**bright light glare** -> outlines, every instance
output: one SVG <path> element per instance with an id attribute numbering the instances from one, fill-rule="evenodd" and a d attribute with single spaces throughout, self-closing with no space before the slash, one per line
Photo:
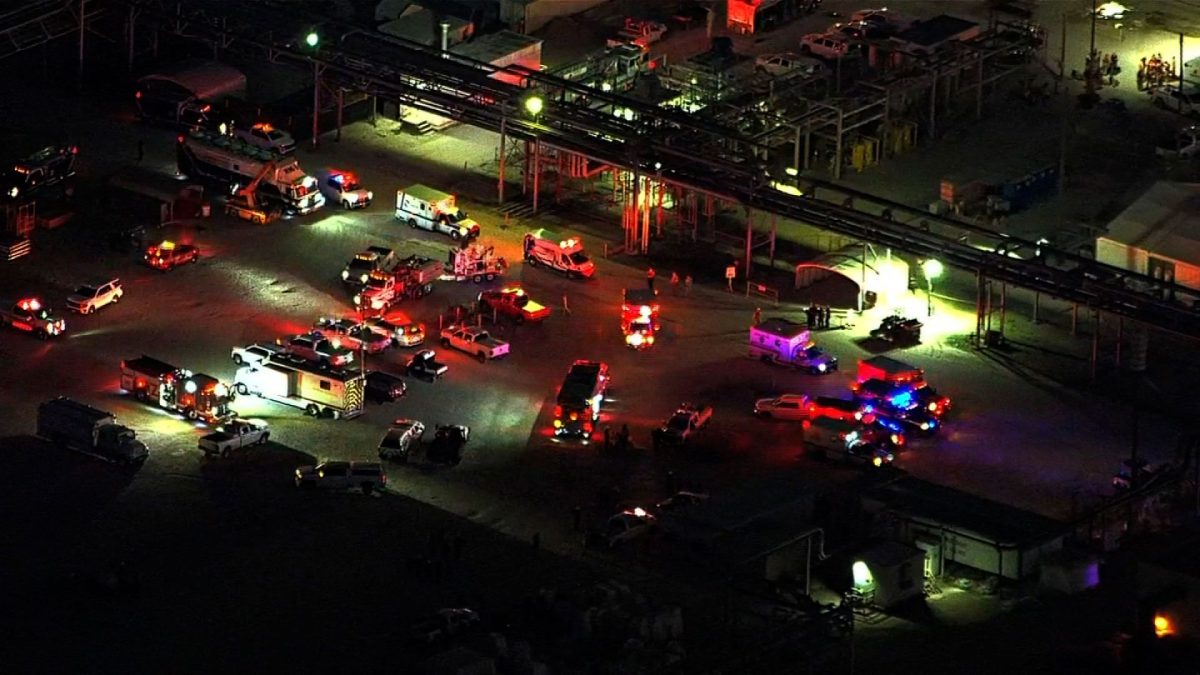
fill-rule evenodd
<path id="1" fill-rule="evenodd" d="M 305 40 L 306 44 L 310 47 L 316 47 L 319 43 L 319 35 L 314 31 L 307 33 Z"/>
<path id="2" fill-rule="evenodd" d="M 855 561 L 852 565 L 852 569 L 853 579 L 855 587 L 863 587 L 872 583 L 872 576 L 865 562 L 861 561 Z"/>
<path id="3" fill-rule="evenodd" d="M 525 109 L 530 115 L 537 116 L 544 110 L 544 101 L 540 96 L 534 95 L 525 100 Z"/>
<path id="4" fill-rule="evenodd" d="M 921 265 L 923 273 L 927 279 L 932 280 L 939 278 L 944 272 L 944 265 L 939 261 L 935 259 L 927 259 Z"/>
<path id="5" fill-rule="evenodd" d="M 1161 615 L 1154 615 L 1153 624 L 1156 637 L 1161 638 L 1170 635 L 1174 633 L 1174 628 L 1169 618 L 1160 614 Z"/>

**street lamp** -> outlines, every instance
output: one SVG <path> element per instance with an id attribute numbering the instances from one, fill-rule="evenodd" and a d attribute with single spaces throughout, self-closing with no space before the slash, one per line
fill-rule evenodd
<path id="1" fill-rule="evenodd" d="M 536 94 L 530 96 L 525 100 L 524 105 L 526 111 L 530 116 L 535 117 L 539 116 L 542 112 L 544 108 L 544 101 L 541 96 Z"/>
<path id="2" fill-rule="evenodd" d="M 940 277 L 944 271 L 944 266 L 940 261 L 931 258 L 921 262 L 921 268 L 926 279 L 927 283 L 927 315 L 931 317 L 933 313 L 932 300 L 932 293 L 934 280 Z"/>
<path id="3" fill-rule="evenodd" d="M 315 31 L 310 31 L 305 38 L 305 42 L 309 48 L 316 48 L 319 43 L 319 34 Z"/>

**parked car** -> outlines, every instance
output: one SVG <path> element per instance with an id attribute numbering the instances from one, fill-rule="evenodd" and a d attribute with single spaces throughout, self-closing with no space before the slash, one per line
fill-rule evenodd
<path id="1" fill-rule="evenodd" d="M 407 391 L 406 381 L 395 375 L 380 371 L 371 371 L 366 374 L 365 395 L 367 399 L 381 404 L 393 402 L 403 397 Z"/>
<path id="2" fill-rule="evenodd" d="M 275 344 L 265 344 L 257 343 L 242 347 L 234 347 L 231 351 L 231 358 L 237 366 L 250 365 L 257 365 L 267 360 L 274 355 L 285 354 L 286 350 L 282 346 Z"/>
<path id="3" fill-rule="evenodd" d="M 258 123 L 248 128 L 235 130 L 235 136 L 254 146 L 287 155 L 295 151 L 296 147 L 295 141 L 291 135 L 285 131 L 274 128 L 270 123 Z"/>
<path id="4" fill-rule="evenodd" d="M 1184 115 L 1195 117 L 1200 117 L 1200 87 L 1190 86 L 1182 90 L 1176 85 L 1166 85 L 1152 88 L 1150 92 L 1152 104 L 1162 109 L 1178 112 Z"/>
<path id="5" fill-rule="evenodd" d="M 810 418 L 812 403 L 808 396 L 803 394 L 784 394 L 777 397 L 760 399 L 755 403 L 754 410 L 755 415 L 765 419 L 797 420 L 801 421 Z"/>
<path id="6" fill-rule="evenodd" d="M 823 63 L 816 59 L 790 53 L 763 54 L 756 58 L 756 70 L 778 77 L 799 73 L 808 76 L 816 75 L 823 71 L 825 67 Z"/>
<path id="7" fill-rule="evenodd" d="M 77 287 L 67 299 L 68 308 L 80 314 L 89 314 L 111 303 L 118 303 L 123 295 L 123 287 L 119 279 L 113 279 L 98 281 Z"/>
<path id="8" fill-rule="evenodd" d="M 425 425 L 421 422 L 404 418 L 395 420 L 378 445 L 378 455 L 380 459 L 397 461 L 403 463 L 407 462 L 410 455 L 420 444 L 425 430 Z"/>
<path id="9" fill-rule="evenodd" d="M 834 33 L 806 34 L 801 39 L 801 51 L 805 54 L 811 54 L 828 59 L 840 59 L 848 54 L 850 47 L 850 42 L 845 36 Z"/>
<path id="10" fill-rule="evenodd" d="M 387 477 L 382 465 L 378 463 L 362 462 L 331 461 L 312 466 L 300 466 L 295 471 L 295 483 L 298 488 L 336 490 L 359 489 L 366 495 L 377 489 L 381 489 L 386 485 Z"/>
<path id="11" fill-rule="evenodd" d="M 436 360 L 436 352 L 432 350 L 422 350 L 413 355 L 409 360 L 406 366 L 406 374 L 432 381 L 444 375 L 449 370 L 446 365 Z"/>

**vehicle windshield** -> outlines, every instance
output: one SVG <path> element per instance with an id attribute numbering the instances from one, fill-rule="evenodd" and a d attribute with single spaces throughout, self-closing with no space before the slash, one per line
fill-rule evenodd
<path id="1" fill-rule="evenodd" d="M 823 353 L 819 347 L 814 346 L 807 348 L 804 352 L 805 356 L 810 359 L 814 359 L 820 357 Z"/>
<path id="2" fill-rule="evenodd" d="M 360 189 L 360 184 L 356 180 L 343 177 L 340 183 L 342 191 L 348 192 Z"/>
<path id="3" fill-rule="evenodd" d="M 381 288 L 385 287 L 386 283 L 386 279 L 378 277 L 369 277 L 366 283 L 367 286 L 373 288 Z"/>
<path id="4" fill-rule="evenodd" d="M 466 212 L 460 209 L 456 211 L 451 213 L 446 214 L 448 221 L 452 223 L 458 223 L 467 219 L 468 217 Z"/>
<path id="5" fill-rule="evenodd" d="M 77 295 L 88 297 L 92 297 L 98 294 L 98 289 L 94 287 L 88 286 L 81 286 L 76 288 L 74 292 Z"/>
<path id="6" fill-rule="evenodd" d="M 672 430 L 683 430 L 687 429 L 689 422 L 688 416 L 684 415 L 676 415 L 669 420 L 667 427 Z"/>
<path id="7" fill-rule="evenodd" d="M 524 295 L 519 295 L 514 298 L 513 304 L 517 307 L 522 307 L 526 306 L 529 302 L 529 297 Z"/>
<path id="8" fill-rule="evenodd" d="M 581 251 L 570 254 L 569 256 L 568 256 L 571 262 L 578 265 L 582 265 L 590 261 L 587 255 Z"/>
<path id="9" fill-rule="evenodd" d="M 349 263 L 348 268 L 355 270 L 373 270 L 375 266 L 374 262 L 360 258 L 356 258 Z"/>
<path id="10" fill-rule="evenodd" d="M 268 138 L 273 141 L 281 141 L 286 140 L 287 136 L 286 134 L 280 131 L 276 130 L 273 130 L 266 132 Z"/>

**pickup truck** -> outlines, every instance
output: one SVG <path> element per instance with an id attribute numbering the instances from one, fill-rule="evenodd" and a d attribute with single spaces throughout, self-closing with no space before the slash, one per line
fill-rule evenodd
<path id="1" fill-rule="evenodd" d="M 254 366 L 262 363 L 268 360 L 272 355 L 285 354 L 284 347 L 274 344 L 255 343 L 244 347 L 234 347 L 231 351 L 231 357 L 235 364 L 239 366 L 248 365 Z"/>
<path id="2" fill-rule="evenodd" d="M 711 406 L 695 406 L 684 402 L 675 412 L 661 427 L 653 432 L 655 444 L 672 444 L 681 445 L 687 442 L 693 434 L 704 428 L 711 420 L 713 411 Z"/>
<path id="3" fill-rule="evenodd" d="M 646 48 L 661 39 L 667 31 L 667 26 L 659 22 L 647 20 L 637 20 L 630 18 L 626 18 L 623 26 L 614 37 L 606 41 L 607 47 L 613 48 L 630 43 Z"/>
<path id="4" fill-rule="evenodd" d="M 448 369 L 446 365 L 436 360 L 436 353 L 432 350 L 422 350 L 411 356 L 404 370 L 408 375 L 433 381 L 444 375 Z"/>
<path id="5" fill-rule="evenodd" d="M 491 359 L 496 359 L 508 355 L 510 350 L 509 343 L 492 337 L 487 331 L 479 327 L 455 325 L 451 324 L 441 330 L 441 342 L 443 347 L 456 349 L 474 355 L 481 363 Z"/>
<path id="6" fill-rule="evenodd" d="M 61 335 L 65 330 L 65 321 L 59 318 L 37 298 L 26 298 L 13 302 L 6 302 L 0 301 L 0 323 L 10 326 L 14 329 L 33 334 L 42 340 Z"/>
<path id="7" fill-rule="evenodd" d="M 206 458 L 220 457 L 227 458 L 235 451 L 243 449 L 247 446 L 265 444 L 269 439 L 270 433 L 266 424 L 253 422 L 241 419 L 235 419 L 221 427 L 215 432 L 202 437 L 198 441 L 198 447 L 204 454 Z"/>
<path id="8" fill-rule="evenodd" d="M 540 322 L 550 315 L 549 308 L 531 299 L 521 287 L 507 287 L 502 289 L 482 292 L 478 295 L 479 310 L 485 313 L 493 311 L 498 315 L 510 318 L 517 324 L 522 324 L 528 322 Z"/>

